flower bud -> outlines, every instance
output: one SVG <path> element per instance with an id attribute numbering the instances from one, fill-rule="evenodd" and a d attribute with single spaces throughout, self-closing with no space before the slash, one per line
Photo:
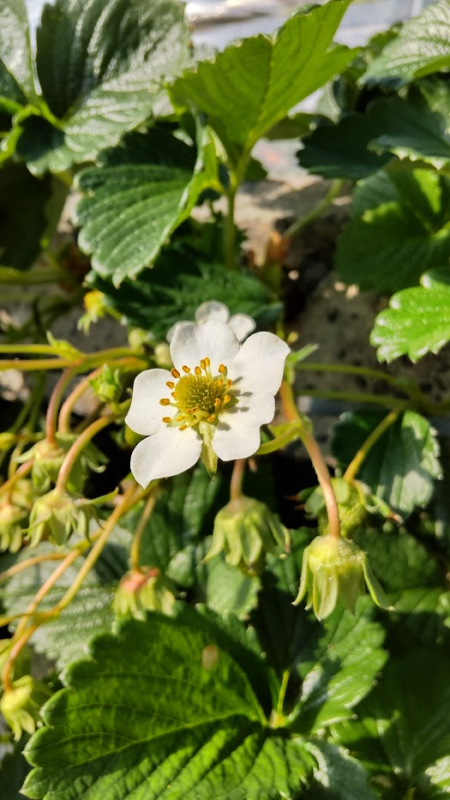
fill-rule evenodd
<path id="1" fill-rule="evenodd" d="M 359 482 L 351 483 L 341 478 L 332 478 L 332 485 L 338 505 L 342 536 L 349 537 L 363 524 L 367 517 L 366 498 L 366 488 Z M 318 486 L 309 496 L 305 504 L 305 510 L 309 517 L 318 518 L 318 529 L 321 534 L 328 534 L 328 518 L 322 489 Z"/>
<path id="2" fill-rule="evenodd" d="M 169 587 L 169 583 L 158 569 L 144 568 L 126 573 L 119 586 L 114 600 L 113 607 L 118 617 L 131 616 L 141 620 L 144 616 L 145 610 L 156 611 L 169 615 L 171 615 L 176 598 Z"/>
<path id="3" fill-rule="evenodd" d="M 173 366 L 172 358 L 171 358 L 169 345 L 165 343 L 160 343 L 155 346 L 154 353 L 155 360 L 158 367 L 169 369 Z"/>
<path id="4" fill-rule="evenodd" d="M 33 484 L 39 492 L 46 492 L 57 480 L 65 456 L 77 438 L 75 434 L 58 433 L 54 444 L 49 442 L 45 439 L 40 441 L 20 457 L 20 461 L 26 461 L 33 457 L 32 476 Z M 81 491 L 89 470 L 99 472 L 104 469 L 103 464 L 105 460 L 102 454 L 93 443 L 89 442 L 83 450 L 73 466 L 68 484 L 69 491 Z"/>
<path id="5" fill-rule="evenodd" d="M 0 701 L 0 710 L 9 726 L 13 732 L 15 740 L 19 740 L 24 731 L 31 734 L 36 730 L 36 724 L 40 718 L 40 710 L 51 694 L 43 683 L 36 680 L 29 675 L 25 675 L 14 682 L 11 690 L 5 691 Z"/>
<path id="6" fill-rule="evenodd" d="M 88 538 L 90 521 L 97 518 L 95 506 L 110 501 L 114 493 L 91 500 L 74 496 L 58 489 L 54 489 L 45 495 L 37 499 L 31 513 L 29 530 L 31 534 L 30 546 L 35 546 L 43 539 L 49 539 L 59 546 L 65 544 L 73 531 Z"/>
<path id="7" fill-rule="evenodd" d="M 101 373 L 89 383 L 90 384 L 96 396 L 104 403 L 116 403 L 119 399 L 123 389 L 122 384 L 120 379 L 121 373 L 120 369 L 113 370 L 108 364 L 104 364 Z"/>
<path id="8" fill-rule="evenodd" d="M 0 451 L 4 451 L 8 450 L 14 446 L 18 440 L 18 435 L 10 432 L 2 432 L 0 435 Z"/>
<path id="9" fill-rule="evenodd" d="M 265 504 L 254 499 L 243 496 L 238 499 L 230 501 L 224 508 L 220 510 L 215 519 L 211 548 L 205 559 L 206 562 L 223 551 L 227 563 L 240 569 L 248 575 L 259 575 L 264 568 L 266 553 L 276 553 L 280 545 L 286 552 L 289 547 L 289 539 L 287 530 Z"/>
<path id="10" fill-rule="evenodd" d="M 16 554 L 21 548 L 23 539 L 26 534 L 26 530 L 28 523 L 28 514 L 24 509 L 14 505 L 8 501 L 0 503 L 0 551 L 9 551 Z"/>
<path id="11" fill-rule="evenodd" d="M 108 306 L 106 298 L 104 294 L 96 289 L 85 293 L 83 300 L 86 311 L 80 318 L 78 322 L 78 327 L 87 335 L 89 331 L 91 324 L 96 322 L 100 319 L 103 318 L 108 311 Z"/>
<path id="12" fill-rule="evenodd" d="M 298 605 L 307 594 L 307 608 L 312 607 L 318 619 L 324 619 L 332 613 L 338 600 L 350 611 L 354 614 L 356 602 L 366 584 L 373 601 L 379 606 L 385 608 L 389 607 L 389 602 L 371 569 L 365 553 L 352 542 L 341 537 L 337 538 L 325 534 L 315 538 L 306 548 L 303 555 L 301 581 L 298 595 L 293 604 Z"/>

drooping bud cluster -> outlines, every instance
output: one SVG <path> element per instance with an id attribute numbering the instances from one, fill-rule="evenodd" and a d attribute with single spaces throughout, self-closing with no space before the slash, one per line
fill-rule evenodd
<path id="1" fill-rule="evenodd" d="M 72 533 L 76 533 L 82 536 L 88 537 L 91 519 L 97 520 L 96 507 L 108 502 L 112 499 L 114 493 L 91 500 L 70 494 L 56 488 L 37 499 L 31 511 L 29 532 L 31 537 L 30 546 L 36 546 L 41 540 L 49 539 L 59 546 L 64 545 L 68 540 Z"/>
<path id="2" fill-rule="evenodd" d="M 36 726 L 40 719 L 40 711 L 45 702 L 49 699 L 51 693 L 43 683 L 36 680 L 30 675 L 24 675 L 13 683 L 12 689 L 4 692 L 0 700 L 0 710 L 13 733 L 15 740 L 19 740 L 24 732 L 31 734 L 35 732 Z"/>
<path id="3" fill-rule="evenodd" d="M 205 560 L 209 560 L 220 553 L 224 552 L 227 563 L 240 569 L 248 575 L 259 575 L 264 568 L 266 554 L 278 552 L 281 546 L 287 552 L 289 545 L 289 538 L 287 530 L 264 503 L 248 497 L 243 496 L 229 502 L 217 515 L 215 520 L 211 548 Z"/>
<path id="4" fill-rule="evenodd" d="M 326 535 L 322 535 L 315 538 L 306 548 L 303 555 L 302 570 L 299 592 L 294 604 L 299 604 L 306 595 L 308 608 L 312 607 L 318 619 L 324 619 L 332 613 L 338 601 L 354 614 L 357 598 L 363 593 L 366 585 L 374 602 L 379 606 L 385 608 L 389 607 L 389 602 L 371 569 L 366 554 L 351 541 Z"/>
<path id="5" fill-rule="evenodd" d="M 369 495 L 367 488 L 359 482 L 352 483 L 342 478 L 332 478 L 332 485 L 338 505 L 342 536 L 349 537 L 365 522 L 368 513 L 367 506 Z M 319 533 L 324 534 L 328 533 L 328 518 L 322 489 L 318 486 L 309 494 L 304 507 L 308 517 L 317 518 Z"/>
<path id="6" fill-rule="evenodd" d="M 11 492 L 0 496 L 0 550 L 9 551 L 14 553 L 19 551 L 27 534 L 29 514 L 34 500 L 35 494 L 31 482 L 26 480 L 19 480 L 16 484 Z"/>
<path id="7" fill-rule="evenodd" d="M 76 434 L 57 433 L 55 443 L 51 443 L 46 439 L 41 440 L 20 457 L 20 461 L 27 461 L 33 458 L 32 475 L 33 484 L 39 492 L 46 492 L 56 482 L 66 454 L 77 439 Z M 93 443 L 89 442 L 86 446 L 73 466 L 67 486 L 70 491 L 81 492 L 89 470 L 100 472 L 104 469 L 105 458 Z"/>

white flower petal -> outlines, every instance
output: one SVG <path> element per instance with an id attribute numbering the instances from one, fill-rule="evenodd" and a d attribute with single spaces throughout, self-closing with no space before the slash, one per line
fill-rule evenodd
<path id="1" fill-rule="evenodd" d="M 237 406 L 220 415 L 212 443 L 213 450 L 219 458 L 225 461 L 249 457 L 257 451 L 260 445 L 260 428 L 262 424 L 266 424 L 272 421 L 275 411 L 275 400 L 272 393 L 263 393 L 239 398 Z"/>
<path id="2" fill-rule="evenodd" d="M 192 369 L 199 365 L 201 359 L 210 358 L 212 372 L 216 373 L 220 364 L 229 365 L 239 351 L 239 343 L 231 329 L 223 322 L 212 320 L 200 325 L 194 323 L 184 326 L 176 331 L 170 346 L 171 355 L 175 367 L 180 371 L 184 364 Z"/>
<path id="3" fill-rule="evenodd" d="M 170 477 L 181 473 L 191 468 L 197 462 L 201 455 L 202 441 L 199 435 L 192 429 L 181 431 L 177 428 L 168 427 L 141 441 L 134 450 L 131 457 L 131 471 L 136 481 L 144 488 L 153 480 Z"/>
<path id="4" fill-rule="evenodd" d="M 226 305 L 218 301 L 213 300 L 211 301 L 207 301 L 201 304 L 197 309 L 195 313 L 195 319 L 198 324 L 202 324 L 210 320 L 216 320 L 224 322 L 228 321 L 230 314 L 229 310 Z"/>
<path id="5" fill-rule="evenodd" d="M 228 377 L 232 380 L 235 387 L 241 392 L 269 392 L 274 394 L 278 391 L 282 380 L 285 360 L 290 351 L 289 346 L 277 336 L 268 332 L 259 332 L 251 336 L 245 341 L 233 362 L 229 365 Z"/>
<path id="6" fill-rule="evenodd" d="M 162 418 L 166 416 L 173 417 L 176 409 L 170 406 L 160 406 L 160 399 L 170 397 L 170 389 L 166 386 L 166 382 L 172 380 L 171 372 L 163 369 L 153 369 L 144 371 L 137 376 L 134 382 L 131 405 L 124 422 L 136 433 L 147 436 L 165 428 Z"/>
<path id="7" fill-rule="evenodd" d="M 250 315 L 239 313 L 230 317 L 227 324 L 234 332 L 239 342 L 243 342 L 255 329 L 256 325 L 255 321 Z"/>
<path id="8" fill-rule="evenodd" d="M 171 342 L 176 331 L 184 326 L 192 324 L 192 322 L 188 321 L 180 320 L 175 323 L 175 324 L 171 326 L 167 332 L 166 337 L 167 342 Z"/>

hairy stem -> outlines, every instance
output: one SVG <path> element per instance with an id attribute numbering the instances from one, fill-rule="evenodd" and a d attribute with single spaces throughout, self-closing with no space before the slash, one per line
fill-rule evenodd
<path id="1" fill-rule="evenodd" d="M 55 439 L 58 414 L 61 401 L 65 390 L 78 370 L 78 363 L 63 372 L 56 384 L 49 401 L 46 418 L 46 435 L 47 441 L 51 444 L 55 444 Z"/>
<path id="2" fill-rule="evenodd" d="M 43 562 L 57 560 L 62 560 L 66 557 L 67 553 L 54 552 L 53 553 L 37 555 L 18 563 L 1 573 L 0 574 L 0 583 L 5 581 L 24 570 L 25 570 Z"/>
<path id="3" fill-rule="evenodd" d="M 96 378 L 102 371 L 103 367 L 99 367 L 81 380 L 62 404 L 58 422 L 58 428 L 59 432 L 70 433 L 70 420 L 73 409 L 76 403 L 81 397 L 90 387 L 90 382 Z"/>
<path id="4" fill-rule="evenodd" d="M 242 487 L 245 471 L 246 463 L 246 459 L 237 459 L 234 463 L 232 475 L 230 485 L 230 500 L 232 501 L 239 500 L 242 496 Z"/>
<path id="5" fill-rule="evenodd" d="M 390 412 L 371 433 L 357 452 L 343 475 L 344 481 L 353 482 L 359 470 L 367 456 L 373 447 L 385 432 L 398 418 L 402 409 L 397 409 Z"/>
<path id="6" fill-rule="evenodd" d="M 280 395 L 283 407 L 284 413 L 288 421 L 298 423 L 298 435 L 306 449 L 313 465 L 320 485 L 323 493 L 329 522 L 329 533 L 332 538 L 340 538 L 340 524 L 338 507 L 331 480 L 329 471 L 322 454 L 313 435 L 305 424 L 304 421 L 298 411 L 291 388 L 287 382 L 283 381 L 280 390 Z"/>
<path id="7" fill-rule="evenodd" d="M 339 195 L 344 181 L 341 179 L 336 179 L 333 182 L 326 196 L 320 201 L 316 207 L 311 210 L 308 214 L 294 222 L 287 230 L 284 234 L 284 238 L 288 239 L 291 238 L 315 219 L 321 215 L 331 204 L 335 198 Z"/>
<path id="8" fill-rule="evenodd" d="M 227 193 L 228 203 L 227 215 L 224 220 L 224 229 L 223 233 L 224 237 L 223 243 L 224 255 L 224 262 L 227 269 L 234 271 L 238 270 L 235 258 L 235 224 L 234 220 L 236 188 L 231 186 Z"/>

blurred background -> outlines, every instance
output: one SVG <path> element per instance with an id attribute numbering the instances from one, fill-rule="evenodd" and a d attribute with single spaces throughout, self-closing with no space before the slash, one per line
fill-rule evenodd
<path id="1" fill-rule="evenodd" d="M 259 33 L 272 33 L 297 8 L 303 4 L 297 0 L 187 0 L 187 16 L 193 27 L 193 37 L 196 44 L 222 50 L 230 41 Z M 340 42 L 353 46 L 364 44 L 373 33 L 386 28 L 395 22 L 406 19 L 417 14 L 431 0 L 356 0 L 350 7 L 345 17 L 337 38 Z M 26 0 L 33 28 L 37 25 L 44 0 Z"/>

